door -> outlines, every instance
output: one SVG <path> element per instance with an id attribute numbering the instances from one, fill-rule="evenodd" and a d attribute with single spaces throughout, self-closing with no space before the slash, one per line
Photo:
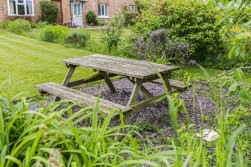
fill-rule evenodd
<path id="1" fill-rule="evenodd" d="M 74 26 L 78 26 L 82 27 L 83 25 L 83 19 L 82 15 L 83 11 L 83 6 L 82 2 L 78 2 L 74 1 L 76 2 L 72 2 L 72 10 L 73 20 L 73 24 Z"/>

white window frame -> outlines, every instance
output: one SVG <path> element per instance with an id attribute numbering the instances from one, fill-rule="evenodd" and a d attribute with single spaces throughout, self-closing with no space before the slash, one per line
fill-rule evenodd
<path id="1" fill-rule="evenodd" d="M 129 9 L 131 10 L 135 10 L 136 9 L 136 5 L 129 5 Z"/>
<path id="2" fill-rule="evenodd" d="M 99 3 L 98 5 L 98 10 L 99 8 L 101 11 L 99 14 L 99 9 L 98 12 L 98 18 L 110 18 L 109 15 L 109 4 L 105 3 Z M 104 7 L 104 15 L 102 15 L 102 11 L 102 7 Z M 107 16 L 106 14 L 107 12 Z"/>
<path id="3" fill-rule="evenodd" d="M 10 3 L 9 5 L 10 1 L 9 3 L 10 0 L 7 0 L 8 8 L 8 15 L 11 16 L 34 16 L 35 15 L 34 12 L 35 14 L 34 9 L 34 0 L 31 0 L 32 4 L 32 14 L 27 14 L 27 8 L 26 3 L 27 5 L 27 0 L 24 0 L 24 3 L 18 3 L 18 0 L 13 0 L 17 3 L 15 3 L 16 10 L 16 14 L 11 14 L 10 11 L 10 5 L 9 7 Z M 24 5 L 25 14 L 23 15 L 19 15 L 18 12 L 18 5 Z"/>

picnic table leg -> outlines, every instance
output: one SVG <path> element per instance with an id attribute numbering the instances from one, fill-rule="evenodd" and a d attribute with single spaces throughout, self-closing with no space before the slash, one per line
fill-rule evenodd
<path id="1" fill-rule="evenodd" d="M 63 86 L 68 86 L 68 84 L 72 76 L 74 71 L 75 71 L 76 66 L 70 66 L 68 71 L 62 83 Z M 57 97 L 56 96 L 55 101 L 60 101 L 61 99 L 61 97 Z"/>
<path id="2" fill-rule="evenodd" d="M 141 89 L 142 93 L 143 93 L 149 98 L 155 97 L 150 93 L 152 92 L 150 92 L 142 85 L 141 84 Z M 130 82 L 131 80 L 131 83 L 135 84 L 135 81 L 129 78 L 128 79 Z"/>
<path id="3" fill-rule="evenodd" d="M 127 104 L 128 107 L 134 104 L 135 104 L 137 97 L 141 89 L 142 85 L 141 83 L 137 83 L 137 81 L 134 85 L 134 87 L 131 95 Z"/>
<path id="4" fill-rule="evenodd" d="M 62 83 L 63 86 L 68 86 L 68 84 L 72 76 L 74 71 L 75 71 L 76 66 L 70 66 L 70 67 Z"/>
<path id="5" fill-rule="evenodd" d="M 104 72 L 100 72 L 103 77 L 111 92 L 112 93 L 116 93 L 116 90 L 113 84 L 112 83 L 112 82 L 109 77 L 109 74 L 108 74 Z"/>
<path id="6" fill-rule="evenodd" d="M 169 81 L 169 76 L 171 75 L 163 75 L 162 77 L 164 81 L 165 85 L 168 90 L 166 91 L 171 92 L 171 85 Z"/>

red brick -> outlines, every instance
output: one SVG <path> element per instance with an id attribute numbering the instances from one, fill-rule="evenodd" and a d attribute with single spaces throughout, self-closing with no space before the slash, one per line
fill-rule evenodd
<path id="1" fill-rule="evenodd" d="M 129 6 L 134 4 L 133 0 L 88 0 L 90 1 L 84 3 L 83 12 L 83 19 L 85 23 L 85 16 L 87 12 L 91 10 L 95 11 L 98 16 L 98 4 L 100 3 L 104 3 L 109 5 L 108 9 L 109 11 L 109 17 L 111 17 L 118 12 L 121 11 L 123 5 Z M 0 0 L 0 22 L 5 22 L 9 20 L 13 20 L 19 18 L 23 18 L 31 21 L 32 22 L 36 22 L 40 20 L 41 16 L 41 12 L 39 6 L 39 1 L 41 0 L 33 0 L 34 4 L 34 16 L 8 16 L 8 7 L 7 0 Z M 66 22 L 72 19 L 72 15 L 70 7 L 70 1 L 68 0 L 62 0 L 62 4 L 57 4 L 60 2 L 55 2 L 59 8 L 62 7 L 62 9 L 59 9 L 59 14 L 60 16 L 62 12 L 62 15 L 63 19 L 59 18 L 58 22 L 61 23 L 61 21 Z M 53 0 L 56 1 L 58 0 Z"/>

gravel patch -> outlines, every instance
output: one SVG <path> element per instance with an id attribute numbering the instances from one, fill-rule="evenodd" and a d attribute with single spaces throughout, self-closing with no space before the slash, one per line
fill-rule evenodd
<path id="1" fill-rule="evenodd" d="M 142 133 L 149 135 L 156 133 L 153 135 L 159 135 L 159 132 L 161 132 L 161 136 L 173 136 L 174 132 L 171 127 L 172 127 L 171 121 L 168 115 L 168 102 L 164 101 L 155 105 L 133 114 L 127 119 L 128 123 L 133 125 L 144 126 L 148 123 L 151 127 Z M 180 96 L 184 101 L 188 111 L 188 115 L 179 112 L 178 117 L 179 124 L 186 124 L 189 122 L 194 124 L 194 128 L 199 130 L 201 128 L 204 117 L 209 120 L 214 120 L 213 113 L 216 109 L 214 104 L 204 95 L 203 91 L 199 92 L 196 92 L 196 95 L 193 95 L 193 89 L 188 89 L 187 91 L 183 92 Z M 122 105 L 126 105 L 128 101 L 133 88 L 133 86 L 131 82 L 125 79 L 118 79 L 112 81 L 117 91 L 116 93 L 111 93 L 107 85 L 106 84 L 83 86 L 78 89 L 83 92 L 96 96 L 100 96 L 102 98 Z M 161 85 L 152 83 L 145 83 L 144 86 L 155 96 L 160 94 L 164 92 L 165 90 Z M 40 107 L 40 105 L 35 103 L 30 106 L 30 110 L 34 110 Z M 203 128 L 213 128 L 214 124 L 203 123 Z M 141 92 L 138 97 L 138 101 L 144 100 L 146 98 Z M 53 97 L 49 97 L 49 101 L 45 102 L 48 104 L 52 101 Z M 75 108 L 76 113 L 80 108 Z M 189 120 L 185 119 L 188 116 Z M 201 118 L 204 114 L 203 119 Z"/>

